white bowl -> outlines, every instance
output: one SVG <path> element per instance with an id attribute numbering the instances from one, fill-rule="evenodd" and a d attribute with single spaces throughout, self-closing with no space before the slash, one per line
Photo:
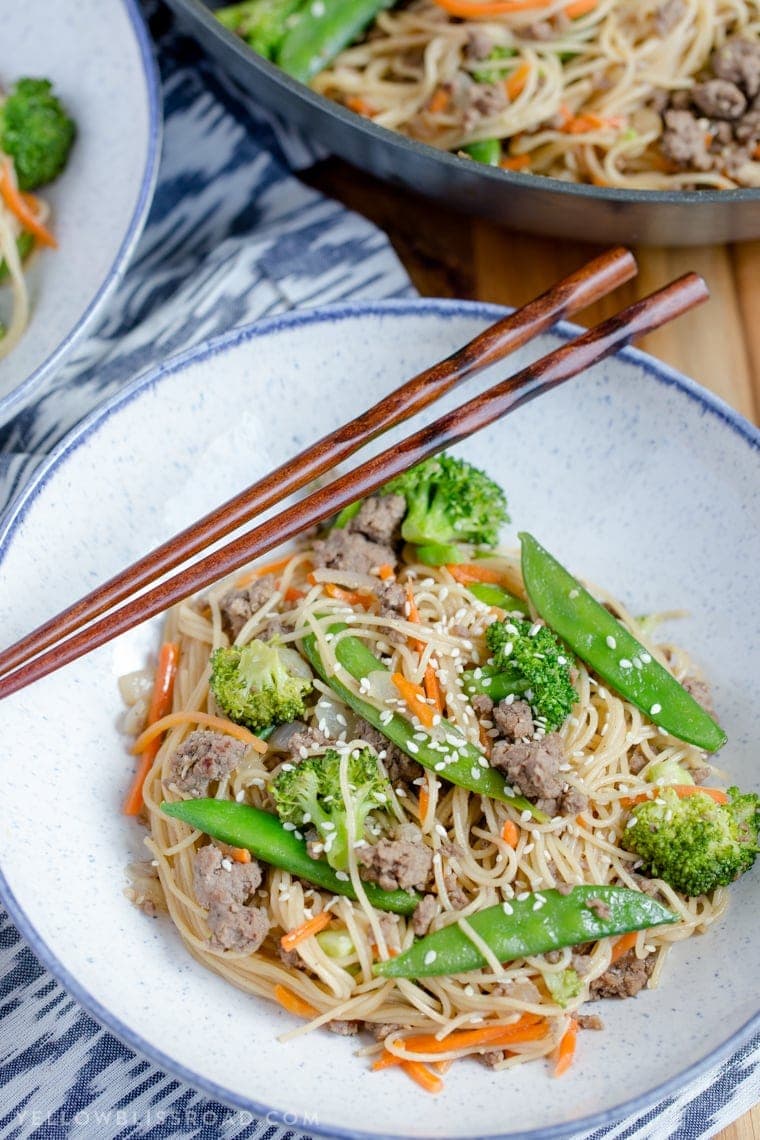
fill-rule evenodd
<path id="1" fill-rule="evenodd" d="M 3 6 L 0 42 L 0 82 L 6 90 L 21 76 L 48 77 L 76 121 L 79 130 L 67 167 L 59 179 L 39 192 L 52 206 L 52 227 L 60 248 L 37 253 L 28 270 L 31 316 L 22 340 L 0 363 L 0 426 L 13 416 L 51 374 L 85 330 L 115 286 L 135 246 L 150 205 L 158 166 L 161 123 L 158 78 L 149 37 L 135 0 L 75 0 L 28 0 Z"/>
<path id="2" fill-rule="evenodd" d="M 431 1099 L 399 1073 L 372 1074 L 351 1041 L 320 1032 L 283 1046 L 276 1037 L 295 1023 L 283 1010 L 243 995 L 193 962 L 167 920 L 149 921 L 123 897 L 124 866 L 139 843 L 140 831 L 118 809 L 133 765 L 115 728 L 120 708 L 116 677 L 142 663 L 159 639 L 152 622 L 2 704 L 3 808 L 0 836 L 1 894 L 32 949 L 97 1018 L 141 1052 L 213 1095 L 246 1109 L 333 1134 L 408 1137 L 559 1136 L 634 1112 L 673 1091 L 743 1041 L 759 1024 L 760 930 L 756 869 L 732 887 L 729 915 L 708 934 L 673 949 L 660 988 L 604 1008 L 605 1033 L 583 1035 L 572 1077 L 555 1082 L 542 1062 L 498 1075 L 469 1062 L 450 1070 L 443 1095 Z M 473 335 L 503 310 L 460 302 L 418 301 L 330 309 L 278 318 L 227 335 L 144 376 L 76 430 L 16 504 L 0 535 L 0 630 L 8 643 L 271 467 Z M 507 487 L 515 528 L 528 528 L 567 564 L 622 596 L 635 612 L 686 607 L 693 615 L 679 624 L 678 638 L 710 673 L 729 739 L 720 761 L 745 788 L 757 787 L 758 706 L 753 694 L 760 611 L 755 575 L 760 556 L 759 433 L 712 395 L 641 353 L 627 350 L 477 436 L 460 449 Z M 517 355 L 522 362 L 569 334 L 567 326 Z M 503 366 L 489 370 L 491 381 L 507 372 Z"/>

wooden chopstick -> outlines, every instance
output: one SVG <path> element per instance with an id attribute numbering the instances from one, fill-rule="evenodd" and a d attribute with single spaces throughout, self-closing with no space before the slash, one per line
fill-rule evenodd
<path id="1" fill-rule="evenodd" d="M 141 589 L 337 465 L 367 443 L 434 402 L 466 378 L 503 358 L 548 328 L 559 319 L 577 313 L 635 275 L 638 267 L 630 251 L 617 247 L 597 257 L 518 310 L 495 323 L 451 355 L 412 378 L 361 415 L 320 440 L 124 570 L 0 654 L 0 675 L 8 672 Z"/>
<path id="2" fill-rule="evenodd" d="M 0 679 L 0 699 L 14 692 L 96 648 L 302 532 L 328 518 L 359 498 L 369 495 L 397 474 L 484 428 L 521 405 L 590 367 L 628 342 L 677 317 L 708 298 L 708 289 L 703 279 L 691 272 L 634 304 L 465 403 L 307 497 L 107 615 L 6 676 Z"/>

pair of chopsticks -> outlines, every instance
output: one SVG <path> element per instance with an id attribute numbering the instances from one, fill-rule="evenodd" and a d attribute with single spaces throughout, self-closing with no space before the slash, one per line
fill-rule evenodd
<path id="1" fill-rule="evenodd" d="M 0 698 L 5 697 L 94 649 L 338 512 L 345 506 L 372 493 L 399 473 L 482 429 L 527 402 L 580 373 L 634 339 L 666 323 L 707 299 L 708 292 L 704 279 L 690 272 L 637 302 L 487 390 L 218 549 L 167 578 L 159 579 L 335 466 L 369 442 L 433 403 L 465 378 L 498 361 L 563 318 L 580 311 L 635 275 L 637 268 L 631 252 L 617 248 L 596 258 L 526 305 L 492 325 L 455 353 L 409 380 L 358 417 L 312 445 L 0 653 Z"/>

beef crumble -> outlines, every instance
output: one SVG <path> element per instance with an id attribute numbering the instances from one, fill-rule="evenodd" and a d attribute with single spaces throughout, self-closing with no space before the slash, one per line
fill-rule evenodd
<path id="1" fill-rule="evenodd" d="M 240 765 L 246 752 L 246 744 L 222 733 L 202 729 L 191 732 L 171 758 L 169 782 L 180 791 L 196 797 L 207 797 L 211 784 L 224 778 Z"/>

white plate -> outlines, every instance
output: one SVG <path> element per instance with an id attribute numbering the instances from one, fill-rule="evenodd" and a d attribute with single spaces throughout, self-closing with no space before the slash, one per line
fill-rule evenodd
<path id="1" fill-rule="evenodd" d="M 497 1075 L 469 1062 L 450 1070 L 443 1095 L 431 1099 L 399 1073 L 371 1074 L 350 1040 L 319 1033 L 284 1046 L 275 1037 L 294 1023 L 284 1011 L 228 987 L 190 959 L 167 920 L 149 921 L 123 898 L 124 868 L 140 830 L 118 810 L 133 766 L 114 727 L 121 709 L 115 678 L 142 662 L 159 638 L 150 624 L 6 701 L 2 707 L 3 807 L 0 841 L 3 898 L 32 948 L 95 1015 L 131 1045 L 210 1093 L 239 1106 L 326 1133 L 420 1137 L 557 1136 L 634 1111 L 672 1091 L 739 1043 L 758 1025 L 760 950 L 757 868 L 732 888 L 729 915 L 707 935 L 674 948 L 660 989 L 604 1009 L 605 1033 L 584 1034 L 571 1078 L 555 1082 L 542 1063 Z M 422 301 L 335 309 L 279 318 L 221 338 L 140 379 L 76 431 L 17 504 L 0 537 L 0 628 L 9 642 L 301 447 L 472 336 L 502 310 L 456 302 Z M 717 707 L 730 738 L 721 761 L 745 788 L 757 787 L 758 705 L 752 691 L 758 658 L 760 533 L 758 432 L 718 400 L 650 358 L 629 350 L 474 438 L 461 451 L 487 468 L 508 490 L 514 528 L 527 527 L 570 566 L 621 595 L 635 612 L 688 606 L 693 616 L 679 625 L 678 637 L 715 679 Z M 557 341 L 547 335 L 522 360 Z"/>
<path id="2" fill-rule="evenodd" d="M 30 266 L 31 320 L 22 340 L 0 364 L 0 425 L 10 419 L 52 373 L 101 307 L 123 271 L 137 241 L 151 201 L 159 161 L 161 120 L 158 78 L 148 34 L 134 0 L 27 0 L 3 6 L 0 40 L 0 83 L 6 91 L 20 76 L 48 77 L 76 121 L 79 131 L 67 166 L 60 178 L 40 192 L 52 207 L 52 227 L 60 248 L 38 253 Z"/>

